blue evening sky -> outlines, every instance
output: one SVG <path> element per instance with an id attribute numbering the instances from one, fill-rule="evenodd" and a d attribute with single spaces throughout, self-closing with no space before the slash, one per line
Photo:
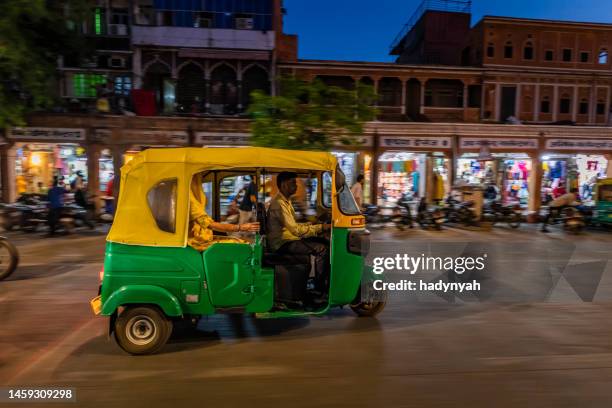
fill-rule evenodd
<path id="1" fill-rule="evenodd" d="M 389 45 L 422 0 L 284 0 L 284 4 L 289 14 L 285 17 L 285 33 L 299 35 L 299 59 L 326 59 L 356 61 L 393 61 L 394 57 L 388 55 Z M 474 0 L 472 4 L 472 26 L 485 15 L 576 21 L 612 23 L 612 0 Z"/>

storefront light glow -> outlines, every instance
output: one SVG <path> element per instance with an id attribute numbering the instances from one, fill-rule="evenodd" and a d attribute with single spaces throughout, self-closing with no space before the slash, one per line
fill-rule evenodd
<path id="1" fill-rule="evenodd" d="M 40 153 L 32 153 L 31 157 L 30 158 L 30 164 L 33 166 L 40 166 L 42 162 L 42 157 L 41 159 Z"/>

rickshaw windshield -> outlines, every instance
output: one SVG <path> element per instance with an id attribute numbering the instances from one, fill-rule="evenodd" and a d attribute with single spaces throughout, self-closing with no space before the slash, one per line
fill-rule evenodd
<path id="1" fill-rule="evenodd" d="M 603 202 L 612 202 L 612 185 L 601 185 L 599 188 L 599 200 Z"/>
<path id="2" fill-rule="evenodd" d="M 346 182 L 346 178 L 339 166 L 336 169 L 336 188 L 339 208 L 341 212 L 347 215 L 360 215 L 361 212 Z M 328 185 L 331 190 L 331 173 L 324 173 L 324 179 L 323 183 L 324 187 Z M 324 197 L 328 195 L 325 193 Z"/>

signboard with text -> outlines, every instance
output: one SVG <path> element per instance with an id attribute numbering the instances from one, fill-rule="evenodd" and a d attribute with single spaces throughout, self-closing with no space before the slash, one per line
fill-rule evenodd
<path id="1" fill-rule="evenodd" d="M 480 149 L 483 145 L 488 147 L 491 150 L 531 150 L 539 148 L 539 143 L 538 139 L 532 138 L 460 138 L 460 149 L 472 150 L 476 149 Z"/>
<path id="2" fill-rule="evenodd" d="M 195 143 L 207 146 L 248 146 L 249 144 L 250 134 L 246 133 L 223 133 L 201 132 L 196 132 L 195 137 Z"/>
<path id="3" fill-rule="evenodd" d="M 548 139 L 546 142 L 546 149 L 557 150 L 586 151 L 598 151 L 603 150 L 612 151 L 612 139 Z"/>
<path id="4" fill-rule="evenodd" d="M 8 138 L 12 140 L 30 140 L 34 141 L 51 140 L 69 141 L 72 142 L 85 141 L 85 129 L 73 128 L 58 128 L 36 127 L 17 127 L 9 129 Z"/>
<path id="5" fill-rule="evenodd" d="M 452 141 L 450 137 L 411 137 L 397 136 L 393 137 L 389 136 L 380 137 L 380 146 L 387 148 L 408 148 L 431 149 L 450 149 L 452 146 Z"/>

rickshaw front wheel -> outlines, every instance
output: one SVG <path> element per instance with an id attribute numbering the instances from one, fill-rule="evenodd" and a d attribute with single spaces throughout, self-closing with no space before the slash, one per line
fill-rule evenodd
<path id="1" fill-rule="evenodd" d="M 370 287 L 366 290 L 366 294 L 362 293 L 363 288 L 358 292 L 355 300 L 350 304 L 350 308 L 360 317 L 374 317 L 383 311 L 386 305 L 387 299 L 387 291 L 376 291 Z"/>
<path id="2" fill-rule="evenodd" d="M 158 308 L 154 306 L 128 306 L 118 317 L 115 324 L 115 337 L 119 346 L 127 352 L 134 355 L 139 355 L 154 354 L 161 350 L 169 338 L 172 332 L 172 321 L 166 317 L 164 313 Z"/>

